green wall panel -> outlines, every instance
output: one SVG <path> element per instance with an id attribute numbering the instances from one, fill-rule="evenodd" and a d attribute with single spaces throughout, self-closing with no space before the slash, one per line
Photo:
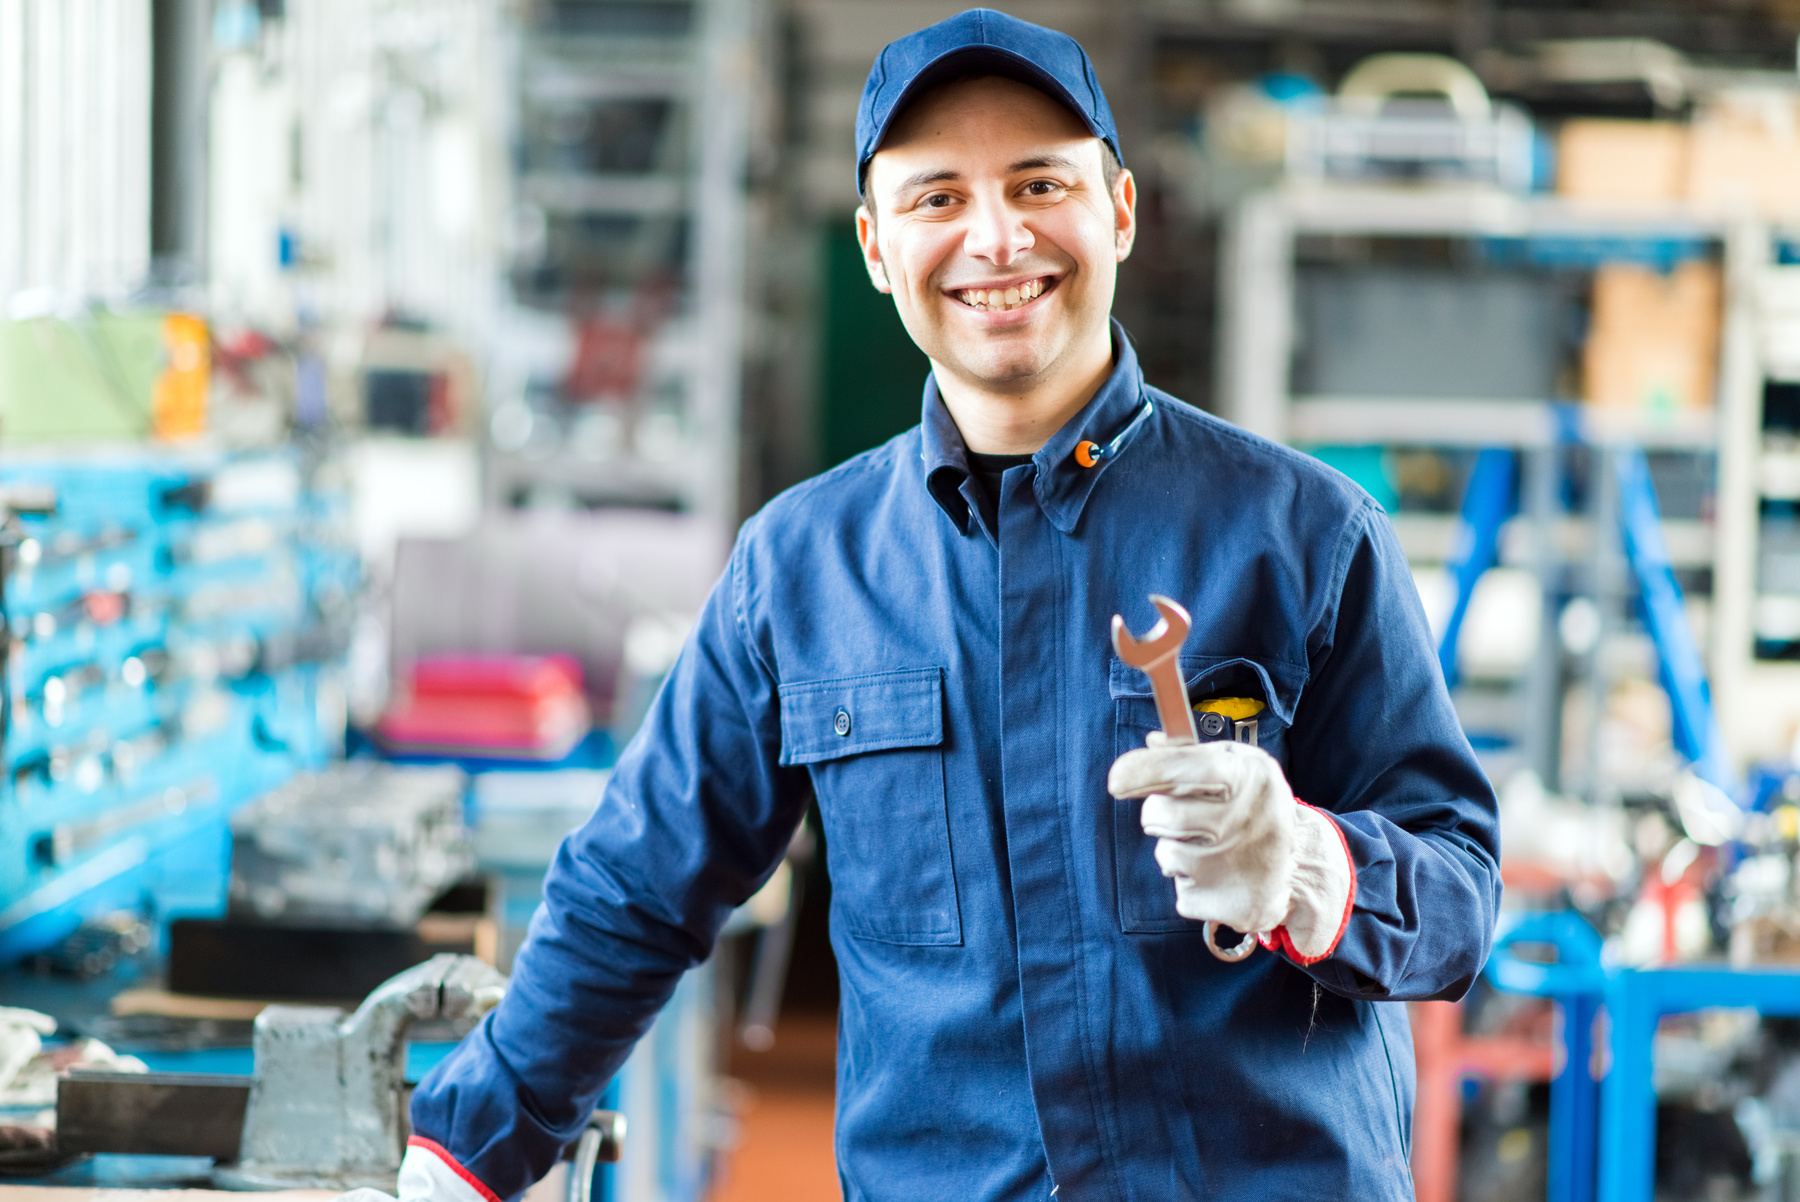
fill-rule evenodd
<path id="1" fill-rule="evenodd" d="M 931 364 L 908 336 L 890 297 L 871 287 L 851 221 L 830 224 L 825 230 L 824 267 L 820 432 L 822 467 L 832 466 L 885 441 L 919 422 L 922 388 Z"/>

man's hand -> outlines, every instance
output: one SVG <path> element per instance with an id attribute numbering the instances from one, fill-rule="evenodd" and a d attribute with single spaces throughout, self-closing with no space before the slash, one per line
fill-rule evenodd
<path id="1" fill-rule="evenodd" d="M 331 1202 L 492 1202 L 493 1194 L 453 1161 L 448 1153 L 429 1141 L 414 1137 L 404 1153 L 394 1195 L 372 1188 L 362 1188 L 341 1193 Z"/>
<path id="2" fill-rule="evenodd" d="M 1355 874 L 1344 839 L 1334 823 L 1321 812 L 1296 801 L 1276 760 L 1265 752 L 1241 742 L 1170 744 L 1160 731 L 1149 735 L 1147 747 L 1120 755 L 1109 772 L 1108 789 L 1115 798 L 1145 798 L 1140 821 L 1146 834 L 1157 839 L 1155 857 L 1164 874 L 1175 880 L 1177 912 L 1188 918 L 1218 923 L 1261 938 L 1266 945 L 1283 949 L 1304 965 L 1333 952 L 1347 922 L 1354 895 Z"/>

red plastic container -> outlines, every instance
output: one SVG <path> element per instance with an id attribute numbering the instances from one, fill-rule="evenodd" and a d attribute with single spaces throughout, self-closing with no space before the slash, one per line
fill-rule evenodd
<path id="1" fill-rule="evenodd" d="M 376 738 L 389 750 L 404 754 L 438 754 L 508 759 L 553 760 L 566 756 L 591 728 L 591 718 L 578 662 L 567 656 L 443 655 L 422 658 L 411 670 L 408 687 L 376 725 Z"/>

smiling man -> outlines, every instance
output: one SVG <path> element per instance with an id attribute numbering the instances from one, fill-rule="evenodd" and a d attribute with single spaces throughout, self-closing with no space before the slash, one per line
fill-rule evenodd
<path id="1" fill-rule="evenodd" d="M 1383 512 L 1363 491 L 1316 461 L 1237 430 L 1147 385 L 1112 308 L 1117 265 L 1132 250 L 1136 189 L 1089 61 L 1067 36 L 977 9 L 892 43 L 872 68 L 858 118 L 859 229 L 869 270 L 931 361 L 920 426 L 781 496 L 750 521 L 640 734 L 624 752 L 593 819 L 563 844 L 504 1002 L 417 1090 L 401 1194 L 457 1202 L 513 1196 L 548 1169 L 684 972 L 707 957 L 725 918 L 769 876 L 814 795 L 824 821 L 841 982 L 837 1155 L 847 1200 L 1405 1199 L 1413 1079 L 1404 999 L 1460 997 L 1484 964 L 1499 898 L 1494 799 L 1455 720 L 1408 568 Z M 1144 675 L 1115 658 L 1107 636 L 1113 613 L 1147 627 L 1152 592 L 1178 599 L 1196 622 L 1179 662 L 1201 742 L 1165 741 Z"/>

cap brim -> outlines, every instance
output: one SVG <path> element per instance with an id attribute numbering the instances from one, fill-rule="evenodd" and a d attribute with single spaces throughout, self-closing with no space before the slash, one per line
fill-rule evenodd
<path id="1" fill-rule="evenodd" d="M 1060 101 L 1096 137 L 1106 141 L 1106 136 L 1059 80 L 1030 60 L 1014 52 L 989 45 L 959 47 L 948 51 L 919 70 L 898 96 L 872 140 L 870 151 L 858 165 L 859 193 L 866 184 L 866 170 L 869 162 L 879 150 L 893 123 L 909 104 L 926 91 L 951 79 L 972 74 L 1002 76 L 1027 84 Z"/>

